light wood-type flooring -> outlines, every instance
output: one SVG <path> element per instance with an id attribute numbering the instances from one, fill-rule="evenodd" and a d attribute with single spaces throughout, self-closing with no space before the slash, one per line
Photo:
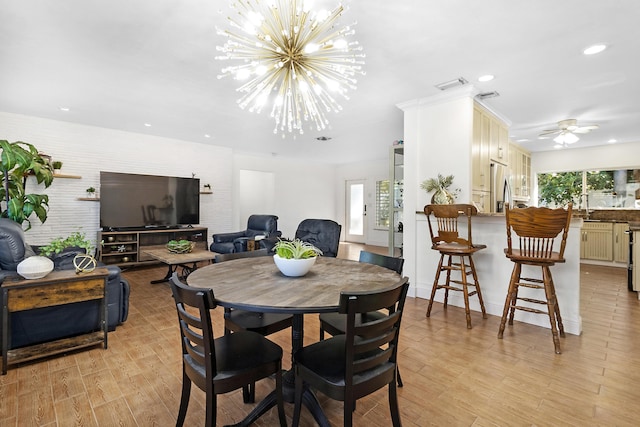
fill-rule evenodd
<path id="1" fill-rule="evenodd" d="M 507 328 L 503 341 L 496 339 L 500 318 L 492 316 L 485 320 L 473 311 L 473 330 L 466 330 L 464 309 L 436 304 L 430 318 L 425 317 L 427 300 L 407 299 L 400 341 L 400 367 L 405 386 L 398 391 L 403 426 L 637 426 L 640 422 L 640 304 L 635 293 L 627 291 L 626 269 L 584 265 L 581 269 L 583 334 L 561 339 L 563 354 L 555 355 L 549 329 L 519 323 Z M 124 273 L 131 285 L 129 320 L 109 335 L 109 349 L 95 348 L 10 369 L 7 375 L 0 377 L 0 426 L 173 426 L 178 409 L 181 383 L 180 345 L 175 310 L 168 285 L 150 285 L 149 280 L 164 276 L 166 267 L 134 269 Z M 355 426 L 390 426 L 386 388 L 358 401 L 354 418 Z M 218 425 L 238 422 L 254 406 L 243 404 L 239 391 L 218 398 Z M 186 426 L 202 426 L 204 421 L 204 394 L 194 386 Z M 342 405 L 319 394 L 319 399 L 332 425 L 342 425 Z M 305 319 L 305 344 L 318 340 L 318 315 L 307 315 Z M 285 331 L 269 337 L 285 348 L 285 367 L 290 367 L 290 334 Z M 356 259 L 361 246 L 343 243 L 340 256 Z M 277 417 L 273 409 L 254 424 L 260 426 L 276 426 Z M 275 385 L 269 378 L 258 385 L 256 399 L 262 399 Z M 216 336 L 222 333 L 222 309 L 214 313 Z M 303 410 L 302 426 L 314 426 L 307 411 Z M 287 403 L 286 412 L 290 422 L 293 406 Z"/>

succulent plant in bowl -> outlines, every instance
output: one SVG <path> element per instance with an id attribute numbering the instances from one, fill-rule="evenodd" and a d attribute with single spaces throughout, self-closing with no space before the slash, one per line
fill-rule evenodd
<path id="1" fill-rule="evenodd" d="M 312 258 L 322 254 L 322 251 L 310 243 L 301 241 L 300 239 L 288 240 L 279 239 L 273 249 L 278 256 L 287 259 L 303 259 Z"/>
<path id="2" fill-rule="evenodd" d="M 273 249 L 275 252 L 274 261 L 279 270 L 286 276 L 293 277 L 299 277 L 307 274 L 315 262 L 317 256 L 322 255 L 322 251 L 310 243 L 302 241 L 298 239 L 290 240 L 284 240 L 280 239 L 275 245 Z"/>

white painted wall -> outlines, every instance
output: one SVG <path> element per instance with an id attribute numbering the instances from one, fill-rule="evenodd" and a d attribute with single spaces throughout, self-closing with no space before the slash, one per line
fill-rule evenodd
<path id="1" fill-rule="evenodd" d="M 209 227 L 209 234 L 214 230 L 230 230 L 232 196 L 231 189 L 232 165 L 232 151 L 228 148 L 76 124 L 0 112 L 1 138 L 12 142 L 20 140 L 33 144 L 36 148 L 63 162 L 62 173 L 80 175 L 82 179 L 67 179 L 57 178 L 48 189 L 38 188 L 34 178 L 29 179 L 27 191 L 47 193 L 50 199 L 48 220 L 42 225 L 37 219 L 32 220 L 33 228 L 26 233 L 30 244 L 46 244 L 53 238 L 65 236 L 75 231 L 82 231 L 90 238 L 95 239 L 99 228 L 99 202 L 77 201 L 77 197 L 86 197 L 85 189 L 93 185 L 99 193 L 99 174 L 101 170 L 133 173 L 190 177 L 194 174 L 201 179 L 201 184 L 210 183 L 214 193 L 210 195 L 201 195 L 201 226 Z"/>
<path id="2" fill-rule="evenodd" d="M 640 167 L 640 142 L 633 142 L 631 143 L 612 144 L 604 146 L 589 147 L 567 150 L 558 150 L 532 153 L 531 157 L 532 163 L 532 171 L 534 178 L 538 173 L 564 171 L 586 170 L 591 169 L 632 169 Z"/>
<path id="3" fill-rule="evenodd" d="M 404 231 L 403 235 L 404 245 L 404 275 L 408 276 L 411 282 L 410 294 L 415 296 L 418 274 L 417 263 L 425 261 L 418 255 L 427 242 L 417 238 L 419 233 L 417 228 L 425 224 L 419 224 L 418 219 L 430 196 L 420 188 L 420 183 L 426 179 L 435 177 L 440 173 L 444 175 L 454 174 L 453 188 L 462 189 L 457 199 L 461 202 L 471 200 L 471 147 L 473 128 L 473 90 L 464 87 L 459 90 L 447 91 L 441 95 L 426 99 L 420 99 L 406 102 L 398 105 L 404 112 L 404 175 Z"/>
<path id="4" fill-rule="evenodd" d="M 234 154 L 233 159 L 233 194 L 239 194 L 239 170 L 248 170 L 273 173 L 275 180 L 275 207 L 273 212 L 260 212 L 276 214 L 279 218 L 278 225 L 284 237 L 293 238 L 298 225 L 302 220 L 307 218 L 330 219 L 342 224 L 344 220 L 337 214 L 335 189 L 336 177 L 336 166 L 320 163 L 316 163 L 312 160 L 302 162 L 277 156 L 267 156 L 244 154 Z M 233 230 L 241 230 L 246 228 L 246 218 L 240 218 L 238 212 L 239 207 L 234 205 L 234 219 Z"/>

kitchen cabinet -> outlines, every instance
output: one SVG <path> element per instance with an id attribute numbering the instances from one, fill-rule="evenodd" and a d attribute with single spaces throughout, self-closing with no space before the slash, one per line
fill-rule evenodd
<path id="1" fill-rule="evenodd" d="M 629 257 L 629 234 L 627 234 L 629 227 L 629 223 L 613 223 L 613 258 L 614 262 L 622 263 L 627 264 Z"/>
<path id="2" fill-rule="evenodd" d="M 584 259 L 604 261 L 613 261 L 613 223 L 609 222 L 585 222 L 582 227 L 581 232 L 580 257 Z"/>
<path id="3" fill-rule="evenodd" d="M 518 145 L 511 143 L 509 150 L 509 164 L 511 179 L 512 200 L 517 201 L 522 201 L 527 202 L 530 200 L 531 170 L 531 154 Z"/>
<path id="4" fill-rule="evenodd" d="M 506 125 L 496 118 L 491 118 L 490 123 L 490 160 L 504 164 L 508 164 L 509 160 L 509 144 L 508 129 Z"/>
<path id="5" fill-rule="evenodd" d="M 472 164 L 472 191 L 490 191 L 490 175 L 489 146 L 490 125 L 488 117 L 482 113 L 478 106 L 474 106 L 473 125 L 472 154 L 471 162 Z"/>
<path id="6" fill-rule="evenodd" d="M 472 203 L 475 205 L 479 212 L 486 213 L 490 212 L 489 208 L 490 200 L 490 191 L 472 191 Z"/>
<path id="7" fill-rule="evenodd" d="M 509 149 L 508 128 L 504 122 L 480 105 L 476 103 L 474 106 L 473 119 L 472 152 L 471 158 L 472 168 L 472 191 L 490 191 L 490 167 L 491 161 L 507 164 L 509 160 Z"/>

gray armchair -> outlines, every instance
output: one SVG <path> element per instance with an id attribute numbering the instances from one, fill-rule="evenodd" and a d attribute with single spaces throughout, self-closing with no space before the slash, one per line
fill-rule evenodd
<path id="1" fill-rule="evenodd" d="M 277 223 L 278 217 L 274 215 L 255 214 L 249 217 L 247 225 L 247 229 L 239 232 L 213 234 L 213 241 L 210 247 L 210 251 L 224 254 L 228 253 L 242 252 L 247 250 L 247 241 L 256 238 L 256 236 L 266 236 L 260 242 L 260 249 L 264 248 L 271 250 L 277 239 L 282 233 L 277 230 Z"/>

